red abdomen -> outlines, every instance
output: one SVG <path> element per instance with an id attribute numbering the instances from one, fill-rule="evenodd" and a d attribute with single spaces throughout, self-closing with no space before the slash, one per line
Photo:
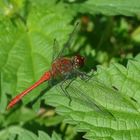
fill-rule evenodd
<path id="1" fill-rule="evenodd" d="M 63 74 L 68 72 L 72 71 L 73 67 L 72 68 L 72 63 L 70 58 L 62 58 L 58 59 L 55 61 L 54 62 L 52 65 L 52 69 L 51 72 L 53 77 L 55 77 Z"/>

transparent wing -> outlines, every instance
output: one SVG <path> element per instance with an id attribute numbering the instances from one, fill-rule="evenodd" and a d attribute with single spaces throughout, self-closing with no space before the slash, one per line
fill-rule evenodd
<path id="1" fill-rule="evenodd" d="M 56 58 L 57 58 L 60 51 L 59 50 L 59 44 L 57 40 L 55 39 L 54 38 L 53 49 L 52 60 L 52 64 Z"/>
<path id="2" fill-rule="evenodd" d="M 54 39 L 53 48 L 53 53 L 52 62 L 54 62 L 54 60 L 64 56 L 66 55 L 69 48 L 72 44 L 74 41 L 76 35 L 79 29 L 79 27 L 80 23 L 78 21 L 74 28 L 72 32 L 70 34 L 67 42 L 65 43 L 63 48 L 59 51 L 59 44 L 57 40 L 58 39 Z"/>
<path id="3" fill-rule="evenodd" d="M 64 56 L 65 52 L 65 49 L 68 49 L 72 44 L 78 31 L 80 26 L 80 22 L 77 22 L 72 32 L 70 33 L 68 41 L 67 41 L 62 49 L 58 55 L 58 58 L 62 56 Z"/>
<path id="4" fill-rule="evenodd" d="M 63 91 L 63 95 L 65 95 L 71 100 L 69 101 L 74 101 L 86 106 L 99 113 L 101 113 L 106 116 L 108 116 L 114 119 L 115 119 L 115 118 L 111 112 L 110 112 L 96 101 L 85 93 L 81 88 L 76 86 L 75 84 L 70 84 L 72 83 L 71 80 L 67 80 L 64 85 L 63 88 L 63 90 L 61 90 L 61 94 Z"/>
<path id="5" fill-rule="evenodd" d="M 82 105 L 86 106 L 94 111 L 98 113 L 102 113 L 104 115 L 112 118 L 115 119 L 114 115 L 114 112 L 117 112 L 121 110 L 123 112 L 130 111 L 128 112 L 138 113 L 138 111 L 135 105 L 126 97 L 122 95 L 119 91 L 107 86 L 106 85 L 95 80 L 91 79 L 87 82 L 84 81 L 79 79 L 74 80 L 71 84 L 69 84 L 70 82 L 71 81 L 67 80 L 64 85 L 65 90 L 68 92 L 65 95 L 72 100 L 72 105 L 75 101 L 76 102 Z M 68 88 L 65 88 L 67 86 L 68 84 Z M 66 95 L 69 94 L 68 96 Z M 62 90 L 61 91 L 62 93 Z"/>

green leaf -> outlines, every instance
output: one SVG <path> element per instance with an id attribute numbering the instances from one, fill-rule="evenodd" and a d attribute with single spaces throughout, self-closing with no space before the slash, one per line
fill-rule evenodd
<path id="1" fill-rule="evenodd" d="M 61 140 L 61 137 L 55 132 L 54 131 L 51 138 L 47 133 L 46 133 L 43 131 L 38 131 L 38 136 L 34 133 L 30 131 L 20 127 L 16 126 L 12 126 L 8 128 L 1 131 L 0 132 L 0 138 L 2 138 L 2 140 L 8 140 L 6 139 L 15 140 L 13 139 L 22 140 Z"/>
<path id="2" fill-rule="evenodd" d="M 17 110 L 12 113 L 13 112 L 10 112 L 7 114 L 6 121 L 3 122 L 3 125 L 7 126 L 13 124 L 17 124 L 22 122 L 22 124 L 28 123 L 27 122 L 32 120 L 32 119 L 36 118 L 37 115 L 36 114 L 33 110 L 26 108 L 22 107 L 22 108 Z"/>
<path id="3" fill-rule="evenodd" d="M 79 4 L 72 4 L 72 8 L 76 11 L 78 11 L 82 13 L 88 13 L 95 14 L 100 13 L 106 15 L 121 15 L 130 16 L 139 15 L 140 13 L 140 1 L 138 0 L 133 0 L 133 5 L 132 2 L 129 0 L 116 0 L 118 1 L 114 0 L 109 1 L 103 0 L 88 0 L 83 3 Z"/>
<path id="4" fill-rule="evenodd" d="M 39 139 L 37 140 L 61 140 L 61 137 L 54 131 L 53 130 L 52 137 L 51 139 L 48 134 L 42 131 L 37 132 L 39 133 Z"/>
<path id="5" fill-rule="evenodd" d="M 29 131 L 25 130 L 21 133 L 20 132 L 19 139 L 20 140 L 37 140 L 37 136 L 33 133 Z"/>
<path id="6" fill-rule="evenodd" d="M 38 132 L 39 137 L 38 140 L 51 140 L 51 139 L 45 132 L 41 131 Z"/>
<path id="7" fill-rule="evenodd" d="M 6 106 L 4 96 L 6 94 L 12 95 L 12 97 L 19 93 L 28 87 L 33 83 L 38 80 L 41 75 L 46 71 L 49 70 L 52 56 L 52 50 L 53 42 L 56 37 L 59 42 L 61 48 L 65 41 L 67 39 L 71 29 L 72 29 L 70 25 L 68 25 L 72 18 L 71 13 L 65 15 L 65 9 L 64 5 L 59 4 L 56 6 L 54 1 L 52 2 L 39 3 L 36 1 L 31 3 L 30 7 L 30 11 L 28 14 L 28 18 L 26 22 L 26 25 L 18 18 L 13 21 L 10 19 L 6 19 L 0 22 L 0 59 L 1 57 L 0 66 L 0 70 L 3 77 L 2 82 L 3 88 L 1 93 L 3 98 L 1 98 L 1 103 Z M 31 94 L 26 98 L 25 96 L 25 103 L 32 99 L 36 97 L 36 94 Z M 43 86 L 39 86 L 41 87 L 37 89 L 32 92 L 33 93 L 40 92 Z M 60 12 L 55 12 L 58 11 Z"/>
<path id="8" fill-rule="evenodd" d="M 55 132 L 53 132 L 52 137 L 53 140 L 61 140 L 61 137 Z"/>
<path id="9" fill-rule="evenodd" d="M 140 27 L 138 27 L 133 31 L 132 35 L 131 35 L 133 40 L 137 42 L 140 42 Z"/>
<path id="10" fill-rule="evenodd" d="M 88 139 L 115 139 L 119 138 L 119 140 L 128 139 L 132 139 L 140 137 L 139 133 L 140 125 L 139 126 L 140 118 L 140 85 L 139 87 L 140 79 L 140 62 L 136 60 L 129 60 L 126 68 L 119 64 L 113 64 L 108 68 L 98 67 L 96 74 L 92 78 L 87 81 L 83 81 L 79 79 L 75 80 L 68 88 L 67 90 L 72 100 L 71 104 L 69 106 L 69 98 L 60 94 L 63 93 L 59 90 L 59 84 L 56 89 L 55 87 L 50 90 L 45 96 L 46 102 L 56 107 L 56 111 L 61 115 L 66 117 L 65 122 L 72 124 L 77 124 L 77 130 L 81 132 L 88 132 L 84 137 Z M 96 102 L 99 107 L 103 107 L 102 111 L 97 110 L 92 102 Z M 106 112 L 108 110 L 111 114 L 115 117 L 113 117 Z"/>
<path id="11" fill-rule="evenodd" d="M 18 140 L 25 140 L 23 139 L 30 140 L 37 140 L 37 136 L 33 133 L 24 129 L 17 126 L 12 126 L 8 128 L 1 131 L 0 134 L 0 138 L 3 138 L 3 140 L 6 140 L 11 137 L 11 136 L 16 138 L 16 135 L 18 135 Z"/>

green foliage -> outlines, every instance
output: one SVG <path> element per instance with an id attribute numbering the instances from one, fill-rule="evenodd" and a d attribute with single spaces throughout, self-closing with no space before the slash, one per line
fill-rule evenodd
<path id="1" fill-rule="evenodd" d="M 81 12 L 87 13 L 86 12 L 94 14 L 97 13 L 101 13 L 107 15 L 118 15 L 122 14 L 120 15 L 130 16 L 139 15 L 140 11 L 140 7 L 139 4 L 140 2 L 138 0 L 134 0 L 132 5 L 132 2 L 128 0 L 119 0 L 115 1 L 115 0 L 110 1 L 102 0 L 86 0 L 84 4 L 82 3 L 79 5 L 74 5 L 74 8 Z"/>
<path id="2" fill-rule="evenodd" d="M 105 68 L 99 67 L 97 70 L 97 74 L 94 76 L 87 82 L 78 79 L 72 83 L 72 86 L 68 88 L 68 90 L 73 100 L 70 107 L 68 104 L 69 102 L 68 98 L 63 96 L 54 88 L 45 96 L 46 102 L 52 105 L 55 105 L 58 113 L 67 117 L 67 122 L 72 124 L 74 123 L 78 124 L 77 128 L 81 131 L 86 131 L 87 133 L 86 138 L 91 139 L 96 139 L 100 138 L 109 139 L 123 139 L 133 139 L 139 137 L 139 130 L 140 126 L 139 123 L 140 119 L 139 100 L 140 96 L 139 85 L 139 79 L 140 62 L 136 60 L 130 60 L 128 63 L 126 68 L 121 65 L 117 64 L 112 64 L 109 68 Z M 89 99 L 97 102 L 106 108 L 112 113 L 114 117 L 112 117 L 108 114 L 106 112 L 102 112 L 95 110 L 93 104 L 86 104 L 87 99 L 82 92 L 86 93 L 86 96 L 88 95 Z M 81 102 L 77 101 L 81 100 Z"/>
<path id="3" fill-rule="evenodd" d="M 42 131 L 38 131 L 38 136 L 36 135 L 32 132 L 17 126 L 13 126 L 9 127 L 10 128 L 4 130 L 0 132 L 0 138 L 1 136 L 2 140 L 6 140 L 10 138 L 10 139 L 15 140 L 13 139 L 22 140 L 61 140 L 60 136 L 56 133 L 54 131 L 51 138 L 47 133 L 46 133 Z M 18 139 L 17 137 L 18 134 Z"/>
<path id="4" fill-rule="evenodd" d="M 75 0 L 71 2 L 70 0 L 54 0 L 50 1 L 42 0 L 2 0 L 0 3 L 0 129 L 0 139 L 5 140 L 9 139 L 30 140 L 39 140 L 82 139 L 82 134 L 77 132 L 86 132 L 84 138 L 89 139 L 122 140 L 135 139 L 139 139 L 140 135 L 140 101 L 140 91 L 139 87 L 140 79 L 139 43 L 140 29 L 139 23 L 140 1 L 136 0 L 131 1 L 127 0 L 108 1 L 102 0 Z M 84 69 L 87 73 L 98 64 L 97 71 L 91 72 L 91 78 L 83 80 L 77 77 L 67 89 L 72 102 L 62 92 L 59 85 L 55 85 L 50 89 L 45 90 L 44 95 L 37 96 L 49 86 L 45 83 L 33 90 L 30 94 L 22 99 L 22 103 L 17 104 L 15 108 L 6 112 L 6 107 L 11 98 L 18 94 L 38 80 L 42 74 L 50 69 L 52 61 L 54 38 L 58 43 L 56 47 L 56 55 L 66 42 L 77 21 L 81 22 L 80 30 L 76 38 L 69 49 L 69 56 L 80 53 L 86 57 L 86 65 Z M 56 107 L 56 111 L 51 107 L 49 105 Z M 69 81 L 64 84 L 66 86 Z M 21 107 L 21 105 L 26 106 L 27 107 Z M 94 103 L 98 104 L 99 108 Z"/>

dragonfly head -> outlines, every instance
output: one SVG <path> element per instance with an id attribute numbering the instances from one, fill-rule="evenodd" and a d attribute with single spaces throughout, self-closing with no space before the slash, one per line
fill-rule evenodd
<path id="1" fill-rule="evenodd" d="M 84 57 L 80 55 L 77 55 L 73 57 L 73 64 L 75 68 L 77 68 L 82 67 L 85 63 L 85 58 Z"/>

